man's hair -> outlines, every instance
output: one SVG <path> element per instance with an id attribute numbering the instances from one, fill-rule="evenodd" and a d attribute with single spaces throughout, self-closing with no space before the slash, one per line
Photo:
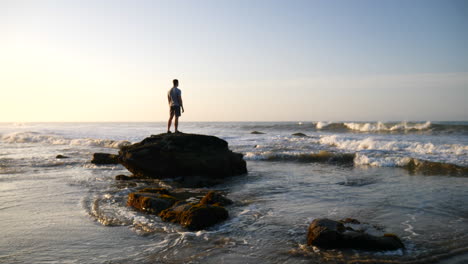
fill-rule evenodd
<path id="1" fill-rule="evenodd" d="M 176 79 L 173 80 L 173 85 L 178 85 L 179 81 Z"/>

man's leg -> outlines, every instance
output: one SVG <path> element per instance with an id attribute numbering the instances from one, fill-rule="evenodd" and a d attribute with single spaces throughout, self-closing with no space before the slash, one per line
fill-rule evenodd
<path id="1" fill-rule="evenodd" d="M 170 116 L 168 122 L 167 128 L 167 132 L 170 132 L 170 128 L 172 123 L 172 120 L 174 116 L 174 113 L 172 112 L 171 111 Z M 177 130 L 177 125 L 176 128 Z M 177 121 L 177 118 L 176 119 Z"/>
<path id="2" fill-rule="evenodd" d="M 175 132 L 178 132 L 178 120 L 179 118 L 176 114 L 175 119 L 175 123 L 174 121 L 175 128 Z"/>

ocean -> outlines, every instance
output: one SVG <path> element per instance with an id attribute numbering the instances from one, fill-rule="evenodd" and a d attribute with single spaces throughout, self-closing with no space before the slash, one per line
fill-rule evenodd
<path id="1" fill-rule="evenodd" d="M 140 141 L 149 135 L 165 132 L 166 123 L 0 123 L 0 263 L 287 263 L 468 263 L 468 122 L 185 122 L 181 121 L 180 128 L 183 132 L 215 135 L 227 141 L 231 150 L 243 153 L 249 174 L 226 179 L 224 183 L 209 188 L 224 191 L 234 204 L 227 207 L 230 216 L 227 221 L 202 231 L 190 232 L 179 226 L 161 221 L 157 216 L 144 214 L 126 206 L 127 195 L 131 192 L 149 185 L 148 181 L 127 182 L 115 181 L 115 175 L 130 173 L 120 165 L 93 165 L 90 161 L 94 152 L 118 153 L 119 147 Z M 373 232 L 392 233 L 400 237 L 405 245 L 405 250 L 374 252 L 355 250 L 325 250 L 306 245 L 307 228 L 313 219 L 324 217 L 337 220 L 350 217 L 377 227 Z M 57 159 L 56 155 L 65 155 L 67 159 Z"/>

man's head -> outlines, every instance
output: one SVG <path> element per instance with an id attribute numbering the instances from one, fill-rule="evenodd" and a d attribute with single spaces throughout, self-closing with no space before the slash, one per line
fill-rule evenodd
<path id="1" fill-rule="evenodd" d="M 176 79 L 174 79 L 173 82 L 174 87 L 177 87 L 179 85 L 179 81 Z"/>

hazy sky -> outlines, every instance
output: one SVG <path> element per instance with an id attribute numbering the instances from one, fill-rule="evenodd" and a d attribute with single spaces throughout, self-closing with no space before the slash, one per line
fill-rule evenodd
<path id="1" fill-rule="evenodd" d="M 40 1 L 2 0 L 0 4 L 0 122 L 37 121 L 164 121 L 168 118 L 167 92 L 174 78 L 179 78 L 186 111 L 181 121 L 260 121 L 417 120 L 468 120 L 468 1 L 437 0 L 404 0 L 280 1 L 268 0 L 107 1 Z"/>

